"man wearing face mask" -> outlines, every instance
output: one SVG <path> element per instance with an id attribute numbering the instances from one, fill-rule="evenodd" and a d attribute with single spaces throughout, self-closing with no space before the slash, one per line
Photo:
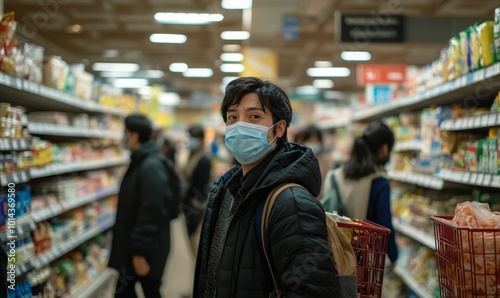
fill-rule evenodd
<path id="1" fill-rule="evenodd" d="M 199 125 L 193 125 L 188 130 L 189 133 L 188 148 L 190 152 L 187 164 L 184 169 L 183 173 L 185 188 L 183 197 L 184 213 L 188 232 L 191 242 L 192 253 L 196 253 L 200 225 L 205 211 L 206 199 L 208 191 L 211 173 L 211 161 L 204 147 L 205 135 L 203 127 Z"/>
<path id="2" fill-rule="evenodd" d="M 320 166 L 321 176 L 323 181 L 325 177 L 327 172 L 331 169 L 333 165 L 328 153 L 324 150 L 323 139 L 323 135 L 320 129 L 313 125 L 309 125 L 297 134 L 295 142 L 303 145 L 310 148 L 315 156 L 318 160 Z M 318 195 L 318 199 L 322 198 L 323 191 L 323 187 Z"/>
<path id="3" fill-rule="evenodd" d="M 159 152 L 155 142 L 151 140 L 152 130 L 152 125 L 149 119 L 141 115 L 131 115 L 125 118 L 125 130 L 122 144 L 131 152 L 130 164 L 120 186 L 115 224 L 113 228 L 113 239 L 109 262 L 109 267 L 116 269 L 120 273 L 116 286 L 115 297 L 121 297 L 132 298 L 136 297 L 135 286 L 136 282 L 140 282 L 146 298 L 159 298 L 162 277 L 170 247 L 170 221 L 179 214 L 176 197 L 180 194 L 177 188 L 179 180 L 171 163 L 164 155 Z"/>
<path id="4" fill-rule="evenodd" d="M 327 246 L 327 232 L 323 208 L 316 199 L 321 187 L 321 178 L 318 162 L 309 148 L 287 142 L 287 130 L 292 118 L 292 109 L 289 99 L 282 89 L 272 83 L 251 77 L 244 77 L 232 81 L 227 85 L 220 112 L 226 125 L 225 144 L 230 152 L 241 165 L 230 170 L 211 186 L 208 198 L 206 214 L 204 218 L 196 264 L 193 297 L 270 297 L 280 292 L 280 297 L 337 297 L 339 287 L 336 281 L 336 270 L 329 258 L 330 252 Z M 262 206 L 270 192 L 280 185 L 291 182 L 301 184 L 304 188 L 290 187 L 279 194 L 270 214 L 268 227 L 264 234 L 270 265 L 277 280 L 277 289 L 275 289 L 269 266 L 263 253 L 260 234 L 257 225 L 262 218 Z"/>

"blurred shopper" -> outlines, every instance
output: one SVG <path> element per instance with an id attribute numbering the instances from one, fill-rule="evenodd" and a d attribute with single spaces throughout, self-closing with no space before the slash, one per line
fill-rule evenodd
<path id="1" fill-rule="evenodd" d="M 398 253 L 395 238 L 395 233 L 392 222 L 390 199 L 390 187 L 389 180 L 385 177 L 384 166 L 389 161 L 394 142 L 394 136 L 391 130 L 381 122 L 373 122 L 367 128 L 361 137 L 357 137 L 354 141 L 350 157 L 342 167 L 328 172 L 324 181 L 325 195 L 322 201 L 326 211 L 333 211 L 331 205 L 339 205 L 326 200 L 331 192 L 336 194 L 339 198 L 345 214 L 351 218 L 366 219 L 391 229 L 388 246 L 388 255 L 393 266 L 398 258 Z"/>
<path id="2" fill-rule="evenodd" d="M 160 151 L 175 164 L 176 160 L 176 148 L 175 143 L 171 140 L 167 138 L 165 138 L 161 147 Z"/>
<path id="3" fill-rule="evenodd" d="M 122 180 L 119 192 L 116 220 L 113 229 L 113 239 L 109 263 L 109 267 L 116 269 L 120 273 L 116 287 L 115 297 L 136 297 L 135 288 L 136 282 L 140 282 L 146 298 L 154 298 L 161 297 L 160 292 L 161 280 L 170 248 L 170 220 L 177 217 L 179 211 L 177 204 L 179 192 L 175 185 L 179 186 L 179 181 L 171 163 L 158 151 L 156 143 L 151 140 L 152 126 L 149 119 L 141 115 L 131 115 L 125 118 L 124 146 L 131 152 L 130 165 Z"/>
<path id="4" fill-rule="evenodd" d="M 313 152 L 314 155 L 318 160 L 321 172 L 322 182 L 325 177 L 327 173 L 332 167 L 332 162 L 328 154 L 325 150 L 323 140 L 323 135 L 320 129 L 314 125 L 310 125 L 302 130 L 296 135 L 295 142 L 310 148 Z M 318 198 L 321 198 L 323 193 L 323 189 L 319 193 Z"/>
<path id="5" fill-rule="evenodd" d="M 321 179 L 317 160 L 310 149 L 287 142 L 287 130 L 292 118 L 292 109 L 289 99 L 282 89 L 275 85 L 257 78 L 245 77 L 231 81 L 227 86 L 221 108 L 222 117 L 226 125 L 225 145 L 241 165 L 233 168 L 223 175 L 210 189 L 206 214 L 203 223 L 196 265 L 193 297 L 270 297 L 276 293 L 269 264 L 273 271 L 281 297 L 338 297 L 338 287 L 335 268 L 329 257 L 330 251 L 327 245 L 327 234 L 325 214 L 321 205 L 315 198 L 320 191 Z M 264 202 L 271 191 L 280 185 L 291 182 L 297 183 L 307 188 L 291 187 L 280 193 L 270 214 L 268 228 L 264 233 L 266 248 L 262 247 L 260 228 L 256 228 L 261 221 Z M 268 253 L 269 266 L 263 251 Z"/>
<path id="6" fill-rule="evenodd" d="M 203 127 L 198 125 L 190 126 L 188 131 L 190 137 L 188 141 L 189 155 L 188 161 L 183 172 L 184 182 L 186 186 L 183 197 L 183 208 L 187 226 L 188 234 L 190 238 L 193 253 L 196 253 L 197 246 L 199 235 L 199 228 L 205 211 L 206 201 L 211 175 L 211 161 L 209 157 L 209 153 L 205 151 L 204 145 L 205 135 Z"/>

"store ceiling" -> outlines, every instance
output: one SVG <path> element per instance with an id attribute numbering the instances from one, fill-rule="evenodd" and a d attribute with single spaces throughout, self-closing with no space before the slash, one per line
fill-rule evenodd
<path id="1" fill-rule="evenodd" d="M 220 32 L 230 30 L 243 30 L 248 26 L 242 23 L 242 10 L 223 10 L 219 0 L 5 0 L 4 12 L 14 10 L 19 24 L 17 32 L 31 40 L 46 47 L 46 53 L 59 55 L 69 62 L 86 62 L 88 66 L 95 62 L 131 62 L 140 63 L 142 69 L 156 69 L 165 71 L 164 82 L 173 90 L 180 92 L 183 98 L 190 98 L 193 93 L 219 96 L 221 79 L 225 76 L 234 74 L 222 73 L 219 69 L 222 46 L 233 42 L 220 40 Z M 334 17 L 336 12 L 362 13 L 369 14 L 386 12 L 390 9 L 396 9 L 406 16 L 464 17 L 493 19 L 493 11 L 499 2 L 486 0 L 253 0 L 249 40 L 235 43 L 246 46 L 271 48 L 277 52 L 279 61 L 279 82 L 284 88 L 310 84 L 313 79 L 307 76 L 306 69 L 313 66 L 316 60 L 329 60 L 336 66 L 348 66 L 351 70 L 351 77 L 334 79 L 335 85 L 334 90 L 358 90 L 356 83 L 356 64 L 342 61 L 338 55 L 344 49 L 356 49 L 353 45 L 339 44 Z M 372 63 L 397 63 L 423 65 L 436 59 L 447 40 L 436 42 L 393 44 L 370 44 L 366 49 L 372 53 Z M 192 12 L 221 13 L 225 17 L 221 22 L 204 25 L 164 25 L 155 22 L 154 13 L 169 12 Z M 209 67 L 215 70 L 212 78 L 184 78 L 181 73 L 169 73 L 168 66 L 174 62 L 185 62 L 191 67 Z M 282 36 L 283 16 L 294 16 L 298 19 L 300 39 L 294 41 L 285 41 Z M 186 44 L 152 44 L 148 37 L 153 33 L 175 33 L 187 35 Z M 80 34 L 66 33 L 66 27 L 76 24 L 82 25 Z M 117 57 L 107 58 L 102 55 L 109 50 L 117 50 Z"/>

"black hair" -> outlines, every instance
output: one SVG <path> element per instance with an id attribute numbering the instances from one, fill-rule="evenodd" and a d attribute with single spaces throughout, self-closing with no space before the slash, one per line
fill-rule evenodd
<path id="1" fill-rule="evenodd" d="M 353 179 L 359 179 L 376 172 L 378 167 L 383 166 L 387 160 L 379 158 L 379 151 L 381 147 L 387 144 L 390 153 L 394 144 L 394 136 L 391 130 L 386 125 L 381 122 L 374 122 L 370 124 L 361 137 L 355 138 L 349 160 L 344 164 L 344 174 L 346 178 Z"/>
<path id="2" fill-rule="evenodd" d="M 139 142 L 142 144 L 150 140 L 152 135 L 153 130 L 151 121 L 147 117 L 143 115 L 137 114 L 133 114 L 126 117 L 124 121 L 125 127 L 127 130 L 133 133 L 138 133 L 139 138 Z"/>
<path id="3" fill-rule="evenodd" d="M 273 118 L 273 124 L 281 120 L 286 121 L 286 127 L 283 136 L 278 140 L 278 144 L 285 144 L 288 142 L 287 135 L 287 131 L 292 119 L 292 109 L 290 101 L 283 89 L 268 81 L 264 81 L 255 77 L 241 77 L 230 82 L 226 87 L 224 96 L 221 107 L 221 112 L 224 122 L 227 123 L 227 110 L 233 105 L 239 105 L 243 97 L 247 94 L 252 93 L 256 93 L 263 108 L 265 107 L 270 110 Z M 272 132 L 276 133 L 276 127 L 274 127 Z"/>
<path id="4" fill-rule="evenodd" d="M 315 136 L 317 137 L 321 144 L 322 142 L 323 144 L 323 139 L 321 130 L 315 126 L 314 125 L 310 125 L 296 135 L 296 142 L 300 142 L 301 143 L 305 142 Z"/>
<path id="5" fill-rule="evenodd" d="M 203 140 L 205 136 L 204 131 L 204 129 L 199 125 L 192 125 L 188 130 L 189 133 L 191 137 L 198 138 Z"/>

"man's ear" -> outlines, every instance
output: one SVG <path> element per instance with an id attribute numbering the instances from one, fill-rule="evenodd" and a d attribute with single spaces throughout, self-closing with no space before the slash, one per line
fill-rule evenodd
<path id="1" fill-rule="evenodd" d="M 276 136 L 279 138 L 283 137 L 284 134 L 286 129 L 286 122 L 283 120 L 281 120 L 277 123 Z"/>

